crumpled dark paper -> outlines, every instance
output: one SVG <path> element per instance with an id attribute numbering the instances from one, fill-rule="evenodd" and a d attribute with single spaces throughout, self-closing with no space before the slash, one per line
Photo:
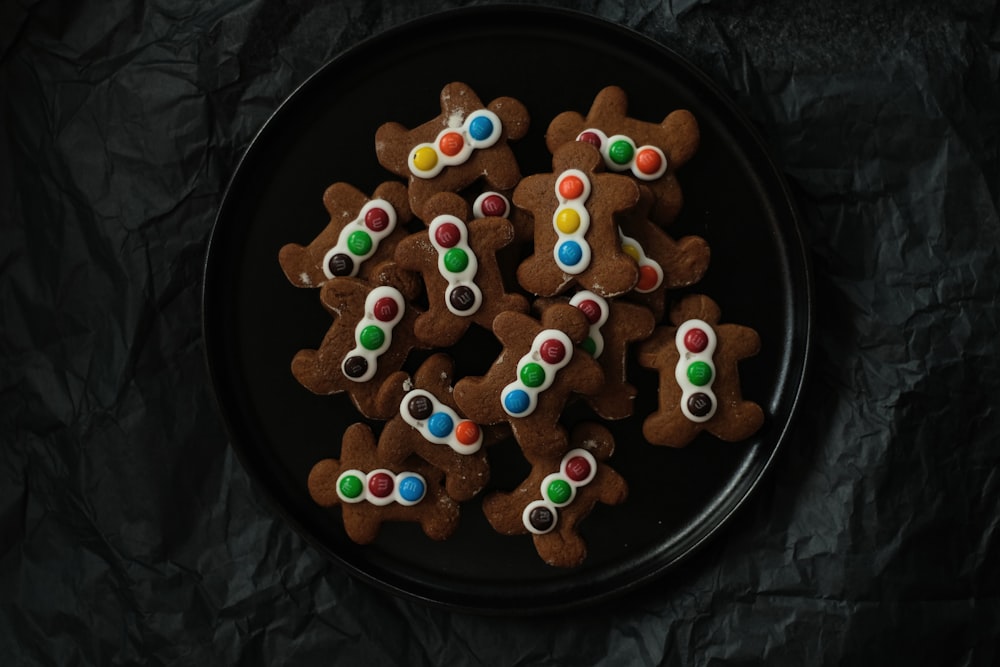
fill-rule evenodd
<path id="1" fill-rule="evenodd" d="M 1000 660 L 1000 314 L 1000 11 L 990 2 L 912 3 L 735 2 L 583 3 L 577 9 L 626 25 L 670 46 L 705 70 L 756 123 L 795 192 L 814 269 L 817 321 L 813 363 L 793 437 L 752 499 L 715 539 L 667 576 L 616 602 L 556 618 L 481 618 L 393 597 L 352 579 L 304 541 L 261 498 L 234 455 L 212 401 L 201 345 L 199 289 L 206 244 L 227 181 L 256 132 L 284 97 L 325 61 L 370 35 L 431 12 L 479 2 L 55 2 L 20 0 L 0 7 L 0 655 L 5 664 L 732 664 L 994 664 Z"/>

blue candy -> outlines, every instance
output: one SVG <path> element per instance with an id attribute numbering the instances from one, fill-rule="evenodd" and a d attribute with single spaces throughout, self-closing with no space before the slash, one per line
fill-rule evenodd
<path id="1" fill-rule="evenodd" d="M 428 430 L 436 437 L 442 438 L 447 436 L 453 430 L 453 421 L 451 417 L 442 412 L 436 412 L 427 421 Z"/>
<path id="2" fill-rule="evenodd" d="M 520 389 L 516 389 L 509 392 L 504 399 L 505 407 L 510 414 L 518 414 L 526 411 L 530 404 L 530 399 L 527 393 Z"/>
<path id="3" fill-rule="evenodd" d="M 398 493 L 400 498 L 407 502 L 416 502 L 422 499 L 425 493 L 425 486 L 422 480 L 415 476 L 410 475 L 401 477 L 398 481 Z"/>
<path id="4" fill-rule="evenodd" d="M 558 255 L 560 261 L 567 266 L 574 266 L 582 260 L 583 252 L 579 244 L 574 241 L 566 241 L 559 246 Z"/>
<path id="5" fill-rule="evenodd" d="M 493 123 L 487 116 L 478 116 L 471 121 L 468 130 L 471 137 L 479 142 L 487 139 L 493 134 Z"/>

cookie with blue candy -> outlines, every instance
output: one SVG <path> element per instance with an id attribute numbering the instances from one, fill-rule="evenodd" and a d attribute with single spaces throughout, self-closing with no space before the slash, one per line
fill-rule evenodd
<path id="1" fill-rule="evenodd" d="M 429 538 L 440 541 L 448 538 L 458 526 L 460 515 L 459 505 L 447 495 L 442 484 L 443 472 L 417 457 L 413 457 L 397 464 L 386 464 L 378 457 L 375 436 L 368 424 L 356 423 L 347 428 L 343 434 L 339 458 L 325 458 L 314 464 L 308 476 L 307 485 L 310 496 L 318 505 L 328 508 L 340 507 L 344 528 L 349 538 L 358 544 L 368 544 L 376 539 L 384 522 L 417 522 Z"/>
<path id="2" fill-rule="evenodd" d="M 441 192 L 459 193 L 478 182 L 487 190 L 502 192 L 512 190 L 521 179 L 521 172 L 515 155 L 508 143 L 522 138 L 528 131 L 530 117 L 525 106 L 513 97 L 499 97 L 485 105 L 470 86 L 461 82 L 452 82 L 443 87 L 440 94 L 440 114 L 411 129 L 395 121 L 385 123 L 376 130 L 375 153 L 380 164 L 391 172 L 408 180 L 410 206 L 415 215 L 427 225 L 431 221 L 423 207 L 431 197 Z"/>

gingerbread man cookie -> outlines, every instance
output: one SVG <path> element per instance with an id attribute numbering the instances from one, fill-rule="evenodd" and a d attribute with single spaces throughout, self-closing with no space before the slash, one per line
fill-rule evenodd
<path id="1" fill-rule="evenodd" d="M 483 511 L 493 528 L 504 535 L 518 535 L 531 534 L 537 554 L 548 564 L 557 567 L 575 567 L 584 562 L 587 552 L 586 544 L 579 533 L 578 526 L 592 511 L 598 502 L 610 505 L 620 504 L 626 499 L 628 490 L 625 480 L 606 463 L 614 451 L 614 438 L 607 429 L 595 423 L 583 423 L 574 428 L 571 439 L 572 449 L 561 455 L 531 458 L 531 473 L 520 486 L 510 492 L 494 492 L 484 498 Z"/>
<path id="2" fill-rule="evenodd" d="M 469 215 L 467 204 L 460 196 L 450 193 L 441 193 L 428 200 L 425 210 L 431 220 L 428 230 L 411 235 L 397 245 L 395 258 L 399 267 L 421 273 L 426 290 L 429 309 L 417 318 L 414 331 L 418 339 L 427 346 L 446 347 L 454 345 L 473 322 L 488 330 L 499 313 L 507 311 L 527 312 L 528 304 L 524 296 L 506 291 L 497 256 L 498 251 L 508 245 L 513 238 L 513 227 L 503 217 L 484 217 L 467 222 Z"/>
<path id="3" fill-rule="evenodd" d="M 323 196 L 323 203 L 330 217 L 327 226 L 315 239 L 305 246 L 294 243 L 287 244 L 279 250 L 279 263 L 288 280 L 297 287 L 321 287 L 326 281 L 336 277 L 357 277 L 370 280 L 377 268 L 393 258 L 395 247 L 408 233 L 405 226 L 411 218 L 406 186 L 397 182 L 385 182 L 377 187 L 371 198 L 347 183 L 336 183 L 327 188 Z M 414 275 L 399 287 L 408 296 L 415 296 L 420 283 Z"/>
<path id="4" fill-rule="evenodd" d="M 311 498 L 322 507 L 340 506 L 345 530 L 349 538 L 359 544 L 368 544 L 375 540 L 383 523 L 389 521 L 418 522 L 425 534 L 433 540 L 445 540 L 455 531 L 459 521 L 459 505 L 445 493 L 441 482 L 442 472 L 416 457 L 395 465 L 386 465 L 378 459 L 374 434 L 366 424 L 355 423 L 343 433 L 340 459 L 324 459 L 314 464 L 308 476 L 307 485 Z"/>
<path id="5" fill-rule="evenodd" d="M 574 111 L 563 112 L 552 120 L 546 131 L 546 144 L 553 154 L 566 143 L 578 140 L 590 143 L 599 148 L 609 171 L 625 173 L 649 186 L 654 193 L 656 201 L 652 217 L 659 225 L 667 225 L 676 218 L 683 205 L 682 191 L 676 177 L 676 170 L 690 160 L 697 150 L 701 138 L 696 118 L 688 110 L 676 110 L 669 114 L 659 123 L 643 121 L 627 116 L 628 102 L 626 93 L 618 86 L 610 86 L 601 90 L 596 96 L 586 117 Z"/>
<path id="6" fill-rule="evenodd" d="M 409 305 L 400 291 L 389 285 L 374 286 L 355 278 L 339 278 L 325 282 L 320 292 L 320 300 L 334 320 L 317 350 L 301 350 L 293 358 L 291 368 L 293 374 L 300 383 L 314 393 L 323 395 L 347 392 L 361 414 L 369 418 L 386 418 L 379 411 L 375 400 L 379 389 L 386 378 L 401 368 L 411 350 L 419 346 L 413 333 L 413 325 L 420 312 Z"/>
<path id="7" fill-rule="evenodd" d="M 445 353 L 436 353 L 424 361 L 411 378 L 406 372 L 401 371 L 390 376 L 383 385 L 377 398 L 381 413 L 399 412 L 384 425 L 378 444 L 379 460 L 398 465 L 414 454 L 443 471 L 445 475 L 445 487 L 449 496 L 456 501 L 466 501 L 478 494 L 490 479 L 490 470 L 485 448 L 498 441 L 498 430 L 493 427 L 481 427 L 474 422 L 461 416 L 452 393 L 453 362 Z"/>
<path id="8" fill-rule="evenodd" d="M 424 210 L 427 200 L 439 192 L 459 192 L 482 179 L 487 189 L 501 192 L 513 189 L 521 177 L 520 168 L 508 142 L 522 138 L 528 131 L 529 115 L 524 105 L 512 97 L 501 97 L 485 105 L 469 86 L 459 81 L 445 85 L 440 94 L 441 114 L 413 129 L 408 129 L 396 122 L 385 123 L 377 129 L 375 140 L 376 156 L 381 165 L 390 171 L 409 180 L 410 206 L 415 215 L 427 224 L 431 221 Z"/>
<path id="9" fill-rule="evenodd" d="M 671 326 L 658 327 L 650 338 L 638 346 L 639 365 L 659 371 L 658 409 L 646 418 L 643 425 L 644 437 L 653 444 L 682 447 L 689 443 L 699 432 L 706 431 L 725 441 L 740 441 L 753 435 L 763 424 L 764 414 L 759 404 L 743 399 L 737 363 L 741 360 L 755 355 L 760 349 L 760 338 L 754 329 L 734 324 L 720 324 L 721 313 L 717 304 L 707 296 L 691 295 L 682 299 L 670 311 Z"/>
<path id="10" fill-rule="evenodd" d="M 484 376 L 463 378 L 455 386 L 455 400 L 462 412 L 479 424 L 509 423 L 515 438 L 524 453 L 529 456 L 560 455 L 566 451 L 567 436 L 559 421 L 563 408 L 572 393 L 591 395 L 601 391 L 605 376 L 599 364 L 577 345 L 586 340 L 590 327 L 585 315 L 573 305 L 556 304 L 542 312 L 540 322 L 527 315 L 514 312 L 501 313 L 494 321 L 493 332 L 505 347 Z"/>
<path id="11" fill-rule="evenodd" d="M 629 351 L 632 346 L 650 336 L 655 328 L 655 321 L 651 312 L 643 306 L 618 299 L 606 299 L 590 291 L 583 290 L 575 293 L 568 302 L 582 311 L 587 318 L 590 327 L 588 337 L 580 346 L 599 362 L 604 372 L 605 381 L 603 386 L 597 393 L 582 397 L 599 416 L 608 420 L 624 419 L 632 415 L 637 389 L 627 380 Z M 543 310 L 562 300 L 538 299 L 534 304 Z"/>
<path id="12" fill-rule="evenodd" d="M 526 290 L 539 296 L 555 296 L 575 285 L 608 298 L 625 293 L 636 285 L 639 277 L 636 261 L 622 250 L 615 216 L 635 206 L 639 199 L 639 188 L 629 177 L 603 172 L 603 161 L 597 149 L 584 142 L 569 142 L 558 149 L 553 156 L 553 173 L 528 176 L 515 189 L 513 197 L 515 205 L 531 212 L 534 218 L 534 253 L 520 264 L 517 273 L 518 282 Z"/>

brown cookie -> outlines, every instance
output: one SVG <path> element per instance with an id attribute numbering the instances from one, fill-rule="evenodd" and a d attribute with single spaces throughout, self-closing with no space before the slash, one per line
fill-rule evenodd
<path id="1" fill-rule="evenodd" d="M 500 97 L 485 105 L 469 86 L 459 81 L 445 85 L 440 94 L 441 114 L 411 130 L 396 122 L 385 123 L 377 129 L 375 140 L 376 155 L 380 164 L 390 171 L 409 180 L 410 206 L 415 215 L 428 225 L 430 220 L 423 208 L 429 198 L 440 192 L 460 192 L 481 179 L 487 189 L 499 191 L 511 190 L 521 178 L 519 166 L 508 142 L 522 138 L 528 130 L 529 116 L 524 104 L 511 97 Z"/>
<path id="2" fill-rule="evenodd" d="M 642 121 L 628 116 L 628 102 L 626 93 L 620 87 L 610 86 L 601 90 L 596 96 L 586 117 L 575 111 L 566 111 L 555 117 L 547 127 L 546 144 L 553 154 L 566 143 L 581 139 L 598 146 L 610 171 L 620 171 L 650 186 L 656 200 L 652 217 L 657 224 L 666 225 L 675 219 L 682 208 L 683 198 L 682 191 L 676 177 L 676 170 L 690 160 L 697 150 L 701 138 L 696 118 L 688 110 L 675 110 L 658 123 Z"/>
<path id="3" fill-rule="evenodd" d="M 401 268 L 421 273 L 426 290 L 429 309 L 416 319 L 414 331 L 418 340 L 431 347 L 447 347 L 455 345 L 473 322 L 488 330 L 497 314 L 507 311 L 527 312 L 528 302 L 522 294 L 507 293 L 496 254 L 513 240 L 513 226 L 503 217 L 486 217 L 467 222 L 469 215 L 468 206 L 461 196 L 450 193 L 441 193 L 428 200 L 425 210 L 432 217 L 428 230 L 411 235 L 397 245 L 395 260 Z"/>
<path id="4" fill-rule="evenodd" d="M 600 365 L 587 353 L 577 346 L 585 340 L 589 331 L 589 325 L 583 313 L 575 307 L 558 303 L 543 311 L 540 322 L 527 315 L 514 312 L 501 313 L 494 321 L 493 332 L 504 347 L 484 376 L 463 378 L 455 384 L 455 401 L 466 416 L 481 424 L 509 423 L 515 438 L 526 456 L 560 456 L 567 450 L 567 436 L 559 421 L 564 406 L 572 393 L 588 395 L 601 391 L 604 379 Z"/>
<path id="5" fill-rule="evenodd" d="M 453 533 L 459 523 L 459 505 L 445 494 L 441 481 L 443 472 L 416 457 L 396 465 L 386 465 L 378 459 L 374 434 L 366 424 L 355 423 L 344 432 L 339 460 L 334 458 L 323 459 L 313 466 L 308 477 L 307 485 L 311 498 L 322 507 L 340 506 L 345 530 L 350 539 L 359 544 L 367 544 L 375 540 L 384 521 L 417 522 L 430 539 L 443 540 Z"/>
<path id="6" fill-rule="evenodd" d="M 653 332 L 655 321 L 650 311 L 643 306 L 618 299 L 606 299 L 588 291 L 578 291 L 568 302 L 582 311 L 587 318 L 590 328 L 589 336 L 580 346 L 599 362 L 604 372 L 605 383 L 597 393 L 582 397 L 602 419 L 613 420 L 623 419 L 632 415 L 637 390 L 627 379 L 629 350 L 634 344 L 647 338 Z M 537 299 L 534 305 L 543 310 L 563 300 Z"/>
<path id="7" fill-rule="evenodd" d="M 587 517 L 598 502 L 614 506 L 626 500 L 628 490 L 626 481 L 606 463 L 614 451 L 613 435 L 605 428 L 595 423 L 581 423 L 572 431 L 572 449 L 563 455 L 531 458 L 532 471 L 523 483 L 511 492 L 494 492 L 484 498 L 483 511 L 493 528 L 504 535 L 518 535 L 531 534 L 537 552 L 547 564 L 557 567 L 574 567 L 583 563 L 587 553 L 586 545 L 578 530 L 579 523 Z"/>
<path id="8" fill-rule="evenodd" d="M 295 243 L 286 244 L 279 250 L 279 263 L 288 280 L 297 287 L 321 287 L 326 281 L 336 277 L 357 277 L 370 280 L 373 268 L 393 258 L 396 244 L 409 234 L 405 227 L 412 217 L 405 185 L 397 182 L 385 182 L 377 187 L 371 198 L 347 183 L 335 183 L 327 188 L 323 196 L 323 203 L 329 215 L 329 222 L 320 234 L 305 246 Z M 399 285 L 403 293 L 414 292 L 413 287 L 419 288 L 419 281 L 413 275 L 405 286 Z"/>
<path id="9" fill-rule="evenodd" d="M 635 287 L 639 276 L 636 262 L 622 250 L 615 215 L 634 207 L 639 199 L 638 186 L 627 176 L 605 173 L 601 156 L 597 149 L 584 142 L 568 142 L 553 154 L 553 173 L 528 176 L 515 189 L 513 197 L 515 205 L 530 212 L 534 219 L 534 253 L 521 263 L 517 272 L 518 281 L 525 290 L 540 296 L 552 296 L 562 293 L 574 285 L 608 298 L 622 294 Z"/>
<path id="10" fill-rule="evenodd" d="M 320 301 L 334 320 L 317 350 L 301 350 L 294 357 L 291 365 L 292 373 L 301 384 L 314 393 L 323 395 L 347 392 L 361 414 L 369 418 L 386 418 L 378 410 L 375 400 L 378 390 L 389 375 L 401 369 L 410 351 L 419 346 L 413 333 L 414 323 L 420 312 L 408 304 L 400 291 L 389 285 L 374 286 L 357 278 L 338 278 L 326 282 L 320 290 Z"/>
<path id="11" fill-rule="evenodd" d="M 689 443 L 700 431 L 706 431 L 723 440 L 733 442 L 750 437 L 761 427 L 765 418 L 759 404 L 743 399 L 737 363 L 756 354 L 761 346 L 759 336 L 752 328 L 733 324 L 720 324 L 721 310 L 711 298 L 701 295 L 689 295 L 676 304 L 670 311 L 671 326 L 658 327 L 650 338 L 638 346 L 639 365 L 659 371 L 658 409 L 646 418 L 643 425 L 644 437 L 653 444 L 682 447 Z"/>
<path id="12" fill-rule="evenodd" d="M 708 267 L 711 254 L 708 243 L 700 236 L 690 235 L 676 240 L 650 219 L 654 196 L 648 186 L 640 185 L 640 201 L 636 207 L 619 217 L 620 229 L 623 250 L 639 264 L 640 277 L 634 289 L 626 295 L 629 300 L 644 305 L 652 311 L 657 321 L 661 320 L 665 313 L 666 297 L 668 291 L 690 286 L 701 280 Z"/>
<path id="13" fill-rule="evenodd" d="M 490 479 L 490 471 L 486 448 L 498 441 L 503 434 L 495 427 L 482 427 L 463 417 L 452 395 L 453 361 L 445 353 L 436 353 L 424 361 L 411 378 L 406 372 L 400 371 L 390 376 L 380 390 L 377 401 L 383 414 L 398 412 L 385 425 L 378 443 L 379 460 L 389 464 L 399 464 L 414 454 L 445 472 L 445 490 L 455 501 L 466 501 L 478 494 Z"/>

